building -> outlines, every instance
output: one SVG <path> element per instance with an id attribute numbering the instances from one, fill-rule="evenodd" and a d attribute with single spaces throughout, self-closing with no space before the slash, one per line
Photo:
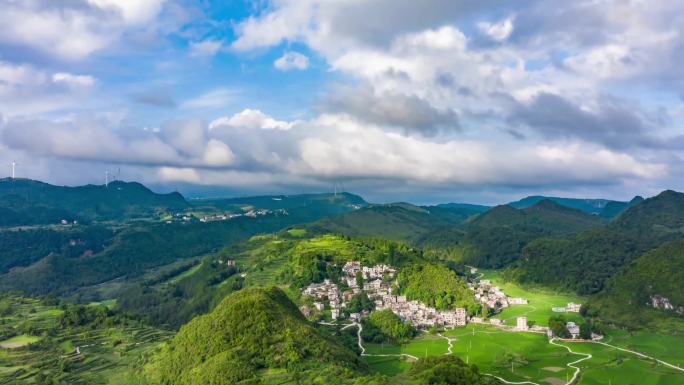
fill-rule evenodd
<path id="1" fill-rule="evenodd" d="M 567 304 L 566 309 L 567 312 L 574 312 L 579 313 L 581 308 L 581 304 L 572 303 L 572 302 Z"/>
<path id="2" fill-rule="evenodd" d="M 570 334 L 571 338 L 575 339 L 579 338 L 580 334 L 580 327 L 576 324 L 575 323 L 570 321 L 566 323 L 566 328 Z"/>
<path id="3" fill-rule="evenodd" d="M 524 298 L 508 297 L 507 300 L 508 304 L 511 305 L 521 305 L 528 304 L 528 300 Z"/>
<path id="4" fill-rule="evenodd" d="M 320 311 L 324 310 L 324 304 L 321 302 L 315 302 L 313 303 L 316 309 Z"/>
<path id="5" fill-rule="evenodd" d="M 527 319 L 526 317 L 517 317 L 516 322 L 516 329 L 519 330 L 528 330 L 528 326 Z"/>
<path id="6" fill-rule="evenodd" d="M 338 309 L 332 309 L 331 312 L 331 316 L 332 320 L 337 320 L 339 318 L 340 314 Z"/>

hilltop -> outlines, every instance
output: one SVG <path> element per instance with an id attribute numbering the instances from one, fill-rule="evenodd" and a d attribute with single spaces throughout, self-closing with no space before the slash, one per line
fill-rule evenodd
<path id="1" fill-rule="evenodd" d="M 279 288 L 264 289 L 245 289 L 227 297 L 209 314 L 197 317 L 182 328 L 169 344 L 145 370 L 152 384 L 181 385 L 227 384 L 273 377 L 285 382 L 296 375 L 299 382 L 312 383 L 314 378 L 325 379 L 326 383 L 368 375 L 367 369 L 355 352 L 337 342 L 332 336 L 322 333 L 306 320 L 297 308 Z"/>

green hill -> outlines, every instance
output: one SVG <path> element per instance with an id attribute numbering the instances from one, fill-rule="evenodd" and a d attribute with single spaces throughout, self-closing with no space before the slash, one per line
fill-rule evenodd
<path id="1" fill-rule="evenodd" d="M 293 381 L 300 383 L 336 383 L 349 383 L 351 379 L 367 375 L 367 369 L 355 352 L 337 342 L 335 338 L 319 331 L 303 317 L 297 308 L 279 288 L 264 289 L 245 289 L 227 297 L 209 314 L 197 317 L 183 327 L 163 351 L 159 353 L 145 371 L 151 384 L 178 385 L 200 385 L 252 383 L 277 379 L 279 384 Z"/>
<path id="2" fill-rule="evenodd" d="M 519 258 L 523 249 L 528 242 L 538 238 L 571 234 L 590 228 L 600 227 L 604 225 L 604 220 L 597 216 L 587 214 L 575 209 L 569 208 L 548 200 L 542 200 L 533 206 L 522 209 L 517 209 L 507 205 L 497 206 L 469 221 L 466 226 L 454 226 L 438 229 L 422 237 L 418 243 L 425 248 L 442 248 L 454 251 L 458 258 L 469 264 L 491 268 L 499 268 L 510 264 Z"/>
<path id="3" fill-rule="evenodd" d="M 146 271 L 175 261 L 199 256 L 212 252 L 260 233 L 268 233 L 300 222 L 298 215 L 272 214 L 254 218 L 240 217 L 229 220 L 204 223 L 194 222 L 155 223 L 153 224 L 141 223 L 122 228 L 115 233 L 110 232 L 104 246 L 96 245 L 85 254 L 69 252 L 69 248 L 62 250 L 60 240 L 55 240 L 35 251 L 32 244 L 20 241 L 24 233 L 14 232 L 1 233 L 17 244 L 16 253 L 27 253 L 26 261 L 19 264 L 8 260 L 2 262 L 7 266 L 20 266 L 0 276 L 0 291 L 17 290 L 33 295 L 53 294 L 58 295 L 69 295 L 77 290 L 95 286 L 115 279 L 124 281 L 141 275 Z"/>
<path id="4" fill-rule="evenodd" d="M 313 224 L 313 226 L 326 231 L 352 236 L 361 236 L 380 237 L 392 240 L 412 242 L 432 230 L 443 226 L 460 223 L 477 214 L 477 211 L 467 208 L 445 208 L 434 206 L 425 207 L 417 206 L 406 203 L 396 203 L 383 205 L 373 205 L 350 213 L 325 218 Z"/>
<path id="5" fill-rule="evenodd" d="M 637 257 L 642 260 L 641 266 L 647 266 L 650 258 L 657 254 L 643 254 L 648 251 L 674 240 L 684 238 L 684 194 L 672 191 L 665 191 L 657 196 L 645 200 L 628 209 L 606 227 L 582 232 L 566 239 L 539 239 L 529 244 L 525 249 L 515 272 L 522 282 L 532 282 L 572 290 L 582 294 L 598 293 L 606 289 L 611 279 L 621 270 L 630 266 Z M 672 274 L 681 274 L 680 267 L 673 258 L 671 265 Z M 682 243 L 674 242 L 667 250 L 671 251 Z M 669 275 L 664 275 L 659 279 L 664 280 L 663 284 L 672 284 L 667 282 Z"/>
<path id="6" fill-rule="evenodd" d="M 615 276 L 605 294 L 599 298 L 602 315 L 617 322 L 621 322 L 630 325 L 651 323 L 659 326 L 661 330 L 668 326 L 663 322 L 664 316 L 672 316 L 680 318 L 680 322 L 676 324 L 680 333 L 684 324 L 684 292 L 680 286 L 684 279 L 684 239 L 679 239 L 664 244 L 657 248 L 641 255 L 623 267 Z"/>
<path id="7" fill-rule="evenodd" d="M 94 221 L 118 220 L 153 217 L 165 212 L 182 210 L 188 207 L 188 203 L 179 193 L 159 194 L 153 192 L 141 184 L 133 182 L 114 181 L 107 186 L 101 185 L 90 185 L 74 187 L 56 186 L 34 180 L 5 178 L 0 180 L 0 215 L 0 225 L 7 226 L 58 223 L 63 219 L 67 220 Z"/>

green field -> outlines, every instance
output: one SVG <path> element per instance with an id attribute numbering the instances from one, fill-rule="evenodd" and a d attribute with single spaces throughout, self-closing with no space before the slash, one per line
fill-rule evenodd
<path id="1" fill-rule="evenodd" d="M 569 320 L 574 322 L 582 319 L 577 313 L 553 313 L 552 307 L 565 307 L 569 302 L 582 303 L 582 298 L 572 294 L 559 293 L 541 288 L 534 288 L 524 287 L 513 282 L 504 281 L 501 277 L 500 271 L 492 270 L 478 270 L 479 273 L 483 273 L 482 279 L 487 279 L 491 280 L 494 286 L 499 286 L 508 297 L 520 297 L 528 299 L 529 303 L 526 305 L 513 305 L 505 309 L 499 314 L 493 317 L 504 320 L 507 325 L 514 325 L 516 317 L 525 316 L 530 321 L 542 326 L 547 326 L 549 316 L 562 314 Z"/>
<path id="2" fill-rule="evenodd" d="M 549 344 L 546 335 L 537 333 L 509 332 L 493 327 L 485 325 L 470 324 L 466 328 L 453 329 L 442 334 L 447 337 L 454 338 L 452 352 L 467 362 L 476 364 L 483 372 L 493 374 L 509 381 L 535 381 L 546 379 L 547 383 L 554 385 L 572 375 L 572 371 L 567 368 L 566 364 L 579 358 L 570 354 L 563 348 Z"/>
<path id="3" fill-rule="evenodd" d="M 678 385 L 684 383 L 684 372 L 674 370 L 649 360 L 643 359 L 631 353 L 624 352 L 598 344 L 590 343 L 562 343 L 576 352 L 592 354 L 592 358 L 582 362 L 578 365 L 582 371 L 578 385 L 628 384 L 641 385 Z"/>

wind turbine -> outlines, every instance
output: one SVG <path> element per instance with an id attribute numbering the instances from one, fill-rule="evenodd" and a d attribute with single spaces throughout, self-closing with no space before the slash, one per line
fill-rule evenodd
<path id="1" fill-rule="evenodd" d="M 105 187 L 108 188 L 109 178 L 109 171 L 105 171 Z"/>
<path id="2" fill-rule="evenodd" d="M 16 161 L 12 161 L 12 179 L 15 179 L 15 173 L 16 163 L 17 165 Z"/>

